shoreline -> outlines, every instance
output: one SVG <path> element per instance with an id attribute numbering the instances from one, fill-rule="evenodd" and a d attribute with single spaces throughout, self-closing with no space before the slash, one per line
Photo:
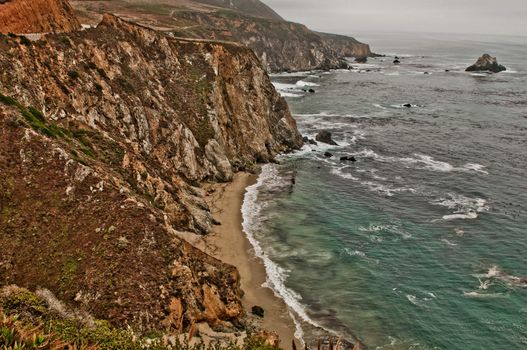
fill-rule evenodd
<path id="1" fill-rule="evenodd" d="M 298 345 L 299 340 L 295 338 L 296 327 L 284 300 L 276 296 L 271 289 L 263 286 L 267 278 L 266 270 L 262 260 L 255 256 L 253 248 L 242 227 L 243 216 L 241 211 L 247 187 L 256 183 L 259 176 L 241 172 L 234 175 L 233 181 L 229 183 L 211 184 L 205 188 L 212 191 L 205 198 L 215 219 L 222 224 L 214 227 L 214 231 L 205 238 L 208 253 L 226 263 L 233 265 L 238 269 L 241 279 L 241 287 L 244 292 L 242 303 L 245 310 L 250 316 L 252 307 L 256 305 L 262 307 L 265 311 L 263 319 L 259 319 L 258 323 L 263 329 L 276 332 L 280 339 L 280 347 L 289 348 L 294 338 Z"/>

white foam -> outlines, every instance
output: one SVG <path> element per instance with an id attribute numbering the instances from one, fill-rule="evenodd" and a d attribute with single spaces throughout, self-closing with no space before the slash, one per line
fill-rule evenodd
<path id="1" fill-rule="evenodd" d="M 316 327 L 324 328 L 308 316 L 304 307 L 300 301 L 301 297 L 296 293 L 285 286 L 288 271 L 285 270 L 272 261 L 265 252 L 255 236 L 255 231 L 259 226 L 259 216 L 263 207 L 261 203 L 259 203 L 258 198 L 259 189 L 265 184 L 269 182 L 276 181 L 278 174 L 277 170 L 273 164 L 267 164 L 262 167 L 260 176 L 258 177 L 257 184 L 247 187 L 242 207 L 242 213 L 243 219 L 242 226 L 254 250 L 255 255 L 263 260 L 267 275 L 266 286 L 273 290 L 276 296 L 282 298 L 286 303 L 290 309 L 304 321 Z M 302 334 L 300 326 L 295 317 L 294 319 L 297 326 L 297 334 Z"/>
<path id="2" fill-rule="evenodd" d="M 474 219 L 478 218 L 478 213 L 484 212 L 490 209 L 486 200 L 482 198 L 472 198 L 453 193 L 448 193 L 446 196 L 432 201 L 431 204 L 446 207 L 455 211 L 451 214 L 442 216 L 443 220 Z"/>
<path id="3" fill-rule="evenodd" d="M 358 250 L 354 250 L 349 248 L 344 248 L 344 250 L 346 254 L 351 256 L 366 257 L 366 254 L 363 252 Z"/>
<path id="4" fill-rule="evenodd" d="M 447 221 L 461 219 L 474 219 L 478 218 L 478 214 L 474 212 L 470 212 L 466 214 L 454 214 L 444 215 L 442 218 Z"/>
<path id="5" fill-rule="evenodd" d="M 364 149 L 353 154 L 358 157 L 372 158 L 378 161 L 390 163 L 401 163 L 407 166 L 416 165 L 421 169 L 426 169 L 439 172 L 443 172 L 462 171 L 462 172 L 473 171 L 479 172 L 484 174 L 488 174 L 488 172 L 484 171 L 485 166 L 474 163 L 468 163 L 461 167 L 456 167 L 447 162 L 435 160 L 432 156 L 416 153 L 412 154 L 413 157 L 405 157 L 383 156 L 370 149 Z"/>
<path id="6" fill-rule="evenodd" d="M 282 97 L 299 98 L 304 96 L 305 95 L 299 94 L 298 94 L 287 92 L 279 91 L 279 93 Z"/>
<path id="7" fill-rule="evenodd" d="M 464 169 L 471 170 L 487 175 L 489 174 L 488 171 L 482 170 L 487 167 L 476 163 L 467 163 L 464 165 Z"/>
<path id="8" fill-rule="evenodd" d="M 301 80 L 296 82 L 296 86 L 305 87 L 316 87 L 321 85 L 311 82 L 309 82 Z"/>
<path id="9" fill-rule="evenodd" d="M 466 297 L 473 298 L 492 298 L 503 297 L 505 296 L 501 293 L 481 293 L 473 291 L 469 292 L 465 292 L 462 294 Z"/>

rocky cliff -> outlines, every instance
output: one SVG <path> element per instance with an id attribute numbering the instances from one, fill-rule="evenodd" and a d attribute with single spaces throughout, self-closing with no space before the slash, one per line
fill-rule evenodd
<path id="1" fill-rule="evenodd" d="M 369 46 L 350 37 L 313 32 L 303 25 L 285 21 L 258 0 L 225 1 L 221 0 L 198 0 L 182 2 L 181 0 L 153 0 L 147 4 L 137 0 L 129 0 L 125 2 L 109 1 L 75 0 L 71 2 L 84 23 L 92 23 L 97 20 L 101 14 L 107 12 L 118 13 L 135 22 L 157 29 L 171 32 L 178 37 L 207 39 L 239 42 L 253 49 L 264 64 L 267 70 L 272 72 L 340 68 L 348 66 L 344 57 L 363 57 L 372 55 Z"/>
<path id="2" fill-rule="evenodd" d="M 20 34 L 25 33 L 58 32 L 65 32 L 80 29 L 80 25 L 75 16 L 72 9 L 67 0 L 0 0 L 0 32 L 5 34 L 10 33 Z"/>
<path id="3" fill-rule="evenodd" d="M 203 253 L 179 238 L 178 232 L 189 231 L 204 234 L 215 224 L 203 199 L 201 181 L 229 181 L 235 171 L 250 168 L 257 162 L 271 161 L 277 153 L 301 147 L 302 141 L 286 103 L 275 91 L 265 71 L 252 51 L 237 44 L 172 39 L 158 32 L 106 15 L 97 28 L 65 34 L 51 34 L 34 43 L 6 36 L 0 37 L 0 215 L 0 285 L 15 283 L 33 290 L 38 287 L 47 288 L 68 304 L 119 326 L 129 325 L 136 330 L 183 330 L 195 322 L 203 322 L 229 329 L 239 326 L 243 313 L 237 270 Z"/>
<path id="4" fill-rule="evenodd" d="M 245 16 L 234 12 L 224 11 L 218 11 L 210 13 L 190 11 L 179 11 L 172 15 L 182 29 L 174 31 L 174 35 L 181 37 L 196 37 L 239 42 L 253 49 L 264 65 L 271 72 L 319 69 L 347 68 L 345 57 L 358 56 L 362 57 L 372 55 L 369 46 L 349 37 L 317 33 L 310 30 L 305 25 L 289 22 L 263 19 Z"/>

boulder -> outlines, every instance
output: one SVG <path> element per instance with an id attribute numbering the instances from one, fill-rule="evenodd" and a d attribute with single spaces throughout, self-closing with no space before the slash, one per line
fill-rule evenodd
<path id="1" fill-rule="evenodd" d="M 496 73 L 507 70 L 505 66 L 499 65 L 496 58 L 489 55 L 489 54 L 485 54 L 479 58 L 476 63 L 472 65 L 467 68 L 466 69 L 467 72 L 476 71 L 489 71 L 495 73 Z"/>
<path id="2" fill-rule="evenodd" d="M 332 138 L 332 133 L 326 130 L 322 130 L 317 134 L 315 139 L 320 142 L 332 145 L 338 145 Z"/>
<path id="3" fill-rule="evenodd" d="M 405 107 L 410 108 L 413 106 L 411 104 L 407 103 L 402 105 Z"/>
<path id="4" fill-rule="evenodd" d="M 265 317 L 264 316 L 264 309 L 261 307 L 256 305 L 251 308 L 251 312 L 252 314 L 261 318 Z"/>
<path id="5" fill-rule="evenodd" d="M 333 156 L 334 155 L 329 152 L 325 152 L 324 155 L 327 159 L 328 158 L 333 157 Z"/>
<path id="6" fill-rule="evenodd" d="M 392 62 L 395 64 L 400 64 L 400 61 L 397 59 L 396 59 Z"/>
<path id="7" fill-rule="evenodd" d="M 358 160 L 353 156 L 344 156 L 340 157 L 340 160 L 343 161 L 348 161 L 355 162 Z"/>
<path id="8" fill-rule="evenodd" d="M 315 90 L 311 88 L 311 89 L 308 90 L 309 93 L 315 93 Z"/>
<path id="9" fill-rule="evenodd" d="M 315 140 L 311 139 L 306 136 L 304 136 L 303 139 L 304 143 L 310 144 L 313 145 L 318 145 L 318 144 Z"/>
<path id="10" fill-rule="evenodd" d="M 359 57 L 355 58 L 354 62 L 355 61 L 357 63 L 367 63 L 367 57 L 365 56 L 363 57 Z"/>

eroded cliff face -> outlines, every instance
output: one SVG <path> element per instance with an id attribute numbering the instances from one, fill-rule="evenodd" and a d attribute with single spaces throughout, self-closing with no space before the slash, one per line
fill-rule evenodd
<path id="1" fill-rule="evenodd" d="M 268 71 L 273 72 L 319 69 L 347 68 L 345 57 L 363 57 L 372 55 L 369 46 L 350 37 L 319 33 L 310 30 L 303 25 L 285 21 L 278 16 L 274 16 L 272 11 L 259 1 L 251 0 L 224 1 L 219 0 L 188 1 L 184 4 L 179 0 L 154 0 L 147 7 L 143 1 L 129 0 L 125 2 L 81 0 L 73 0 L 72 4 L 83 21 L 90 23 L 104 12 L 118 13 L 133 21 L 161 30 L 172 32 L 178 37 L 239 42 L 253 49 Z M 207 6 L 203 7 L 203 3 L 215 5 L 216 7 Z"/>
<path id="2" fill-rule="evenodd" d="M 182 330 L 194 322 L 202 321 L 225 327 L 236 325 L 243 314 L 237 269 L 206 255 L 178 237 L 179 231 L 208 232 L 214 223 L 199 187 L 200 181 L 229 181 L 234 171 L 250 167 L 257 161 L 270 161 L 277 153 L 299 148 L 302 142 L 286 103 L 275 91 L 265 71 L 252 51 L 239 45 L 175 40 L 155 31 L 125 22 L 108 14 L 97 28 L 75 33 L 49 35 L 34 44 L 21 43 L 19 38 L 0 37 L 0 226 L 0 284 L 15 283 L 31 289 L 38 287 L 48 288 L 67 303 L 120 326 L 128 324 L 139 330 L 165 329 Z"/>
<path id="3" fill-rule="evenodd" d="M 77 20 L 69 3 L 65 0 L 2 0 L 0 3 L 0 32 L 5 34 L 10 33 L 21 34 L 25 33 L 58 32 L 66 32 L 80 29 L 80 24 Z"/>
<path id="4" fill-rule="evenodd" d="M 353 38 L 316 33 L 310 30 L 306 26 L 292 22 L 268 20 L 244 16 L 233 12 L 221 11 L 210 13 L 186 11 L 174 12 L 174 17 L 180 21 L 181 27 L 185 29 L 175 31 L 174 35 L 181 37 L 196 37 L 239 42 L 253 49 L 268 71 L 272 72 L 289 71 L 298 71 L 316 69 L 324 69 L 347 68 L 348 66 L 344 58 L 353 56 L 360 57 L 372 55 L 368 45 L 359 42 Z"/>

